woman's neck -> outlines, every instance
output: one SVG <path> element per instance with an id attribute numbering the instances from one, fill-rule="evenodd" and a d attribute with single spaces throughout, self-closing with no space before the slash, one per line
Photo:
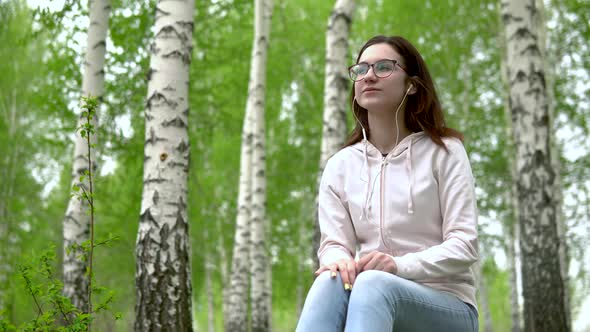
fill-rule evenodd
<path id="1" fill-rule="evenodd" d="M 381 153 L 386 154 L 395 148 L 395 145 L 400 143 L 403 139 L 412 133 L 406 128 L 403 114 L 403 110 L 399 110 L 398 119 L 399 136 L 396 143 L 397 132 L 394 113 L 390 112 L 376 114 L 368 111 L 368 119 L 370 130 L 370 138 L 369 140 Z"/>

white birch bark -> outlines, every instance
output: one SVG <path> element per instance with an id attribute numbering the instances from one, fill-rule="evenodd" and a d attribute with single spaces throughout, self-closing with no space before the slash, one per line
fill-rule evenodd
<path id="1" fill-rule="evenodd" d="M 553 167 L 551 153 L 551 130 L 550 113 L 545 73 L 544 52 L 540 35 L 542 22 L 537 0 L 501 0 L 502 16 L 505 29 L 508 79 L 510 84 L 509 101 L 512 116 L 513 130 L 516 152 L 516 167 L 518 174 L 517 184 L 522 265 L 525 331 L 570 331 L 565 301 L 566 291 L 561 274 L 561 262 L 559 258 L 559 238 L 557 229 L 558 217 L 558 202 L 555 193 L 555 179 L 557 175 Z"/>
<path id="2" fill-rule="evenodd" d="M 253 135 L 255 118 L 254 109 L 249 96 L 247 101 L 243 124 L 240 161 L 240 172 L 237 215 L 232 258 L 231 272 L 229 276 L 229 287 L 225 296 L 224 312 L 224 319 L 225 331 L 234 331 L 239 332 L 248 330 L 248 292 L 250 284 L 250 252 L 251 244 L 250 222 L 252 199 L 252 183 Z M 248 91 L 252 91 L 254 87 L 252 77 L 249 82 Z"/>
<path id="3" fill-rule="evenodd" d="M 250 89 L 248 93 L 248 102 L 254 113 L 253 149 L 252 154 L 252 183 L 251 234 L 250 266 L 251 284 L 251 332 L 264 332 L 270 330 L 271 311 L 270 302 L 271 290 L 269 286 L 270 268 L 270 263 L 267 252 L 266 231 L 266 176 L 265 153 L 265 127 L 264 118 L 266 79 L 266 71 L 267 53 L 270 34 L 270 27 L 273 5 L 272 0 L 255 0 L 255 26 L 250 75 Z"/>
<path id="4" fill-rule="evenodd" d="M 252 139 L 253 115 L 251 109 L 247 105 L 243 125 L 240 161 L 240 173 L 237 216 L 232 259 L 231 272 L 229 275 L 228 287 L 225 287 L 226 293 L 224 297 L 225 302 L 224 307 L 224 319 L 225 331 L 247 331 L 248 297 L 249 283 L 250 247 L 250 214 L 252 195 L 252 185 L 251 181 L 252 167 Z"/>
<path id="5" fill-rule="evenodd" d="M 355 4 L 354 0 L 336 0 L 335 4 L 327 23 L 326 44 L 326 61 L 324 87 L 324 105 L 322 139 L 320 157 L 320 164 L 318 176 L 318 183 L 327 161 L 330 157 L 338 151 L 345 141 L 347 132 L 346 119 L 346 113 L 348 109 L 348 76 L 347 72 L 348 62 L 349 37 Z M 320 234 L 317 219 L 314 225 L 311 254 L 315 266 L 319 266 L 317 254 L 319 248 Z"/>
<path id="6" fill-rule="evenodd" d="M 521 322 L 520 307 L 518 299 L 519 298 L 517 274 L 516 272 L 518 267 L 517 263 L 515 243 L 517 239 L 517 233 L 515 233 L 518 224 L 514 224 L 508 231 L 507 246 L 507 260 L 509 272 L 510 301 L 511 305 L 511 332 L 521 332 Z"/>
<path id="7" fill-rule="evenodd" d="M 501 76 L 505 92 L 504 101 L 504 107 L 506 122 L 506 137 L 509 142 L 508 149 L 504 151 L 510 168 L 511 180 L 511 189 L 507 192 L 507 205 L 511 211 L 509 214 L 511 218 L 504 224 L 508 237 L 506 246 L 508 265 L 510 294 L 511 310 L 511 332 L 520 332 L 522 324 L 519 297 L 518 270 L 519 272 L 518 255 L 516 248 L 516 244 L 519 238 L 518 235 L 518 206 L 516 182 L 518 178 L 514 157 L 515 153 L 512 135 L 511 111 L 509 102 L 508 93 L 510 86 L 508 77 L 506 52 L 501 52 L 502 56 L 501 67 Z M 504 32 L 500 32 L 500 38 L 504 49 L 506 49 L 506 40 Z"/>
<path id="8" fill-rule="evenodd" d="M 136 250 L 136 290 L 137 298 L 135 324 L 135 331 L 192 331 L 192 301 L 190 251 L 187 210 L 187 185 L 189 165 L 188 105 L 189 68 L 191 60 L 194 6 L 194 0 L 178 1 L 160 1 L 156 3 L 155 37 L 150 49 L 151 53 L 146 107 L 143 190 Z"/>
<path id="9" fill-rule="evenodd" d="M 63 223 L 63 238 L 64 242 L 63 265 L 63 271 L 64 295 L 68 297 L 77 308 L 87 311 L 88 293 L 88 278 L 86 274 L 87 263 L 77 258 L 80 253 L 68 250 L 73 244 L 80 244 L 89 239 L 90 229 L 90 216 L 87 211 L 89 207 L 86 200 L 72 197 L 68 204 Z M 84 65 L 82 88 L 83 97 L 92 96 L 101 99 L 104 89 L 104 66 L 106 47 L 106 40 L 108 29 L 108 21 L 111 8 L 110 0 L 89 0 L 89 7 L 90 23 L 88 29 L 88 37 Z M 88 191 L 88 181 L 80 182 L 80 177 L 88 171 L 89 164 L 87 156 L 88 150 L 87 141 L 76 132 L 75 138 L 72 181 L 72 186 L 77 185 Z M 94 174 L 97 168 L 94 148 L 91 152 L 92 168 Z M 98 109 L 92 120 L 92 124 L 96 129 L 98 125 Z M 78 121 L 78 127 L 87 120 L 81 115 Z M 96 135 L 90 135 L 91 144 L 96 144 Z"/>

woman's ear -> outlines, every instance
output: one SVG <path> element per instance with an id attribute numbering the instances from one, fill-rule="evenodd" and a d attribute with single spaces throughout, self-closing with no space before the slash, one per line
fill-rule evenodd
<path id="1" fill-rule="evenodd" d="M 411 95 L 415 94 L 417 91 L 417 87 L 415 82 L 417 78 L 418 77 L 414 76 L 410 79 L 410 82 L 408 90 L 408 94 Z"/>

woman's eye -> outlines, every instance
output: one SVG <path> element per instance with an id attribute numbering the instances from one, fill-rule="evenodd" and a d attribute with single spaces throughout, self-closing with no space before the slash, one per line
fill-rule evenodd
<path id="1" fill-rule="evenodd" d="M 386 62 L 378 62 L 380 63 L 376 63 L 375 66 L 376 70 L 382 72 L 386 72 L 392 70 L 392 67 L 390 63 Z"/>

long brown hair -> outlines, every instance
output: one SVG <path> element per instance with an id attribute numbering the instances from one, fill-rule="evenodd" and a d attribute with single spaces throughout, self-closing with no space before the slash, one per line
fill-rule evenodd
<path id="1" fill-rule="evenodd" d="M 407 40 L 399 36 L 392 36 L 388 37 L 380 35 L 369 39 L 361 49 L 357 57 L 357 63 L 365 50 L 372 45 L 385 43 L 391 46 L 402 57 L 410 81 L 415 86 L 416 90 L 415 94 L 408 95 L 404 112 L 405 126 L 412 132 L 424 131 L 436 144 L 446 149 L 442 137 L 455 137 L 463 141 L 463 135 L 458 131 L 446 126 L 443 112 L 431 77 L 423 58 L 415 47 Z M 366 130 L 367 140 L 370 136 L 370 130 L 368 122 L 367 110 L 360 106 L 355 99 L 355 84 L 352 85 L 351 101 L 354 113 Z M 356 125 L 343 147 L 355 144 L 363 139 L 361 125 L 356 121 Z"/>

